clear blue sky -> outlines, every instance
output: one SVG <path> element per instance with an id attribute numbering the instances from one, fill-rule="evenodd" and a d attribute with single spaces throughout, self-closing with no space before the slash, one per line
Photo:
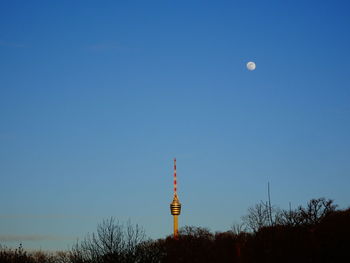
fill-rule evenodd
<path id="1" fill-rule="evenodd" d="M 233 222 L 238 222 L 249 206 L 267 198 L 267 181 L 271 186 L 272 203 L 283 208 L 304 204 L 311 198 L 324 197 L 331 198 L 344 209 L 350 205 L 350 15 L 350 4 L 346 1 L 187 1 L 0 1 L 0 243 L 13 247 L 22 240 L 25 248 L 67 249 L 76 238 L 94 231 L 103 218 L 114 216 L 121 221 L 130 220 L 143 226 L 151 238 L 162 238 L 172 232 L 172 221 L 169 208 L 172 197 L 173 157 L 177 158 L 179 197 L 184 206 L 179 221 L 180 225 L 193 225 L 207 227 L 214 231 L 227 231 Z M 255 60 L 257 67 L 255 71 L 247 71 L 245 64 Z"/>

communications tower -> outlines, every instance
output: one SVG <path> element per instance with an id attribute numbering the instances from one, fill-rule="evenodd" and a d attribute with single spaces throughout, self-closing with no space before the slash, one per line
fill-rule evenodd
<path id="1" fill-rule="evenodd" d="M 171 213 L 173 216 L 173 223 L 174 239 L 178 239 L 178 216 L 180 215 L 181 209 L 181 204 L 178 198 L 177 193 L 177 185 L 176 166 L 176 158 L 174 158 L 174 195 L 172 203 L 170 205 L 170 209 Z"/>

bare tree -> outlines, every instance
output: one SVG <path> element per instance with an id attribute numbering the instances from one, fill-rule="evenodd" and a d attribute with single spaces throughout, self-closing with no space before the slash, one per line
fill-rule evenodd
<path id="1" fill-rule="evenodd" d="M 298 209 L 299 216 L 302 224 L 316 224 L 318 223 L 326 216 L 331 212 L 335 211 L 337 205 L 333 204 L 333 200 L 329 199 L 321 198 L 317 198 L 319 199 L 311 199 L 307 204 L 306 208 L 304 208 L 300 206 Z"/>
<path id="2" fill-rule="evenodd" d="M 97 226 L 97 232 L 87 236 L 80 242 L 78 241 L 72 248 L 70 257 L 72 262 L 77 263 L 85 263 L 95 262 L 99 263 L 112 262 L 140 262 L 139 253 L 139 246 L 145 239 L 145 233 L 143 229 L 137 225 L 132 225 L 129 220 L 126 225 L 127 226 L 122 225 L 112 217 L 105 220 Z"/>
<path id="3" fill-rule="evenodd" d="M 139 253 L 143 254 L 139 257 L 143 259 L 141 262 L 148 263 L 156 263 L 163 262 L 166 257 L 167 253 L 165 243 L 167 242 L 163 239 L 159 239 L 155 241 L 151 240 L 148 240 L 144 242 L 143 241 L 139 247 L 140 248 Z"/>
<path id="4" fill-rule="evenodd" d="M 180 227 L 179 233 L 181 237 L 181 235 L 186 236 L 190 236 L 194 238 L 203 238 L 212 239 L 213 237 L 213 235 L 208 228 L 203 227 L 189 226 L 185 226 L 181 228 Z"/>
<path id="5" fill-rule="evenodd" d="M 317 224 L 331 212 L 336 210 L 337 205 L 333 204 L 333 200 L 329 199 L 321 198 L 316 199 L 312 199 L 307 203 L 306 207 L 300 206 L 297 209 L 291 210 L 291 204 L 289 210 L 280 210 L 276 218 L 277 218 L 276 223 L 280 225 L 294 226 L 303 225 L 312 225 Z"/>
<path id="6" fill-rule="evenodd" d="M 236 235 L 240 235 L 241 233 L 246 232 L 247 228 L 245 224 L 246 223 L 241 222 L 243 223 L 234 223 L 231 225 L 231 229 L 232 233 Z"/>
<path id="7" fill-rule="evenodd" d="M 300 213 L 296 210 L 279 210 L 279 211 L 276 216 L 276 222 L 274 222 L 278 225 L 292 226 L 296 226 L 301 224 Z"/>
<path id="8" fill-rule="evenodd" d="M 268 205 L 261 202 L 252 207 L 248 208 L 248 214 L 242 217 L 243 222 L 251 231 L 256 232 L 261 228 L 269 225 L 270 220 L 269 211 L 269 207 Z"/>

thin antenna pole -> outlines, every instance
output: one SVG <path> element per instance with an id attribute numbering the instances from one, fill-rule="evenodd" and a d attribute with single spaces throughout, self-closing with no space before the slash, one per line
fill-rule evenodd
<path id="1" fill-rule="evenodd" d="M 292 217 L 292 206 L 290 201 L 289 204 L 289 219 L 288 217 L 289 222 L 287 223 L 291 224 L 291 222 L 295 221 L 291 219 L 295 217 Z"/>
<path id="2" fill-rule="evenodd" d="M 272 210 L 271 206 L 270 191 L 270 185 L 268 181 L 268 198 L 269 214 L 270 226 L 272 226 Z"/>

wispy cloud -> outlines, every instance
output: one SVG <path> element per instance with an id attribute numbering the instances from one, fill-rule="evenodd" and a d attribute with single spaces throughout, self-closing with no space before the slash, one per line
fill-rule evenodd
<path id="1" fill-rule="evenodd" d="M 0 214 L 0 219 L 79 219 L 94 218 L 97 216 L 81 215 L 74 215 L 54 214 L 30 214 Z"/>
<path id="2" fill-rule="evenodd" d="M 12 42 L 9 42 L 0 40 L 0 47 L 3 46 L 1 47 L 5 47 L 20 48 L 24 48 L 25 46 L 25 45 Z"/>
<path id="3" fill-rule="evenodd" d="M 96 43 L 98 44 L 89 45 L 85 47 L 86 50 L 99 52 L 104 51 L 123 51 L 132 50 L 132 48 L 124 46 L 119 44 L 111 43 L 107 44 L 109 43 Z"/>
<path id="4" fill-rule="evenodd" d="M 2 234 L 4 235 L 0 235 L 0 242 L 15 242 L 34 241 L 52 241 L 71 240 L 76 239 L 76 237 L 61 236 L 47 235 L 34 235 L 36 234 L 28 235 L 6 235 Z"/>
<path id="5" fill-rule="evenodd" d="M 112 50 L 121 49 L 121 47 L 117 45 L 113 44 L 94 44 L 96 45 L 91 45 L 86 48 L 89 50 L 97 51 L 106 50 Z"/>

